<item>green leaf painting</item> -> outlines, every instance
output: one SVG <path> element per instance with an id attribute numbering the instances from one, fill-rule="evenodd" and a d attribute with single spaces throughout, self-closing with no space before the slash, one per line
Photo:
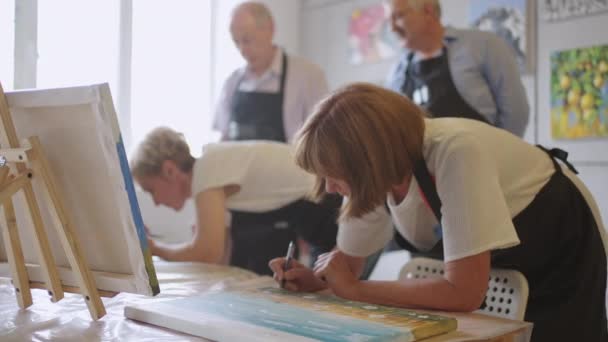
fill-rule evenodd
<path id="1" fill-rule="evenodd" d="M 551 56 L 551 127 L 552 137 L 556 139 L 572 139 L 608 137 L 608 45 L 554 52 Z"/>

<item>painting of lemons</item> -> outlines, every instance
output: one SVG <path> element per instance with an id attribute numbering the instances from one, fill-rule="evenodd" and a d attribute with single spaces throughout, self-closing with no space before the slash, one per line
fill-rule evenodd
<path id="1" fill-rule="evenodd" d="M 575 139 L 608 137 L 608 45 L 554 52 L 551 57 L 551 120 L 552 138 L 557 139 Z"/>

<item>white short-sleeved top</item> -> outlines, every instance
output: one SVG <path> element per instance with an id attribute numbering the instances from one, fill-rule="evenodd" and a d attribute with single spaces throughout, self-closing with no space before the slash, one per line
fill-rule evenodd
<path id="1" fill-rule="evenodd" d="M 266 141 L 243 141 L 239 142 L 224 142 L 205 145 L 201 157 L 196 160 L 193 167 L 192 186 L 193 197 L 206 190 L 231 185 L 240 185 L 240 191 L 228 197 L 226 203 L 228 209 L 253 212 L 263 212 L 279 208 L 304 197 L 311 193 L 314 183 L 314 176 L 304 171 L 295 164 L 292 146 L 283 143 Z"/>
<path id="2" fill-rule="evenodd" d="M 384 205 L 360 218 L 348 219 L 341 223 L 338 235 L 338 246 L 349 255 L 366 256 L 382 248 L 392 237 L 392 221 L 400 233 L 418 249 L 429 250 L 443 237 L 444 257 L 446 262 L 477 254 L 484 251 L 510 247 L 520 243 L 511 219 L 529 205 L 554 172 L 553 164 L 545 152 L 508 132 L 477 121 L 459 118 L 425 119 L 426 128 L 423 145 L 423 155 L 430 173 L 436 180 L 437 191 L 442 204 L 442 221 L 440 227 L 431 209 L 424 202 L 417 181 L 412 177 L 407 195 L 401 203 L 396 204 L 391 193 L 386 195 L 390 214 Z"/>

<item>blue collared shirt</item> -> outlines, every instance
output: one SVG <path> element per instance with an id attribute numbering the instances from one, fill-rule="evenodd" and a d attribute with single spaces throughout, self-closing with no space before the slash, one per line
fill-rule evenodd
<path id="1" fill-rule="evenodd" d="M 507 130 L 521 137 L 524 133 L 529 119 L 529 107 L 524 86 L 521 80 L 517 62 L 513 53 L 508 45 L 498 36 L 487 32 L 476 30 L 464 30 L 446 27 L 444 40 L 448 53 L 448 61 L 455 86 L 463 99 L 496 126 Z M 405 76 L 405 71 L 408 63 L 407 58 L 409 51 L 405 50 L 401 58 L 389 76 L 387 87 L 400 93 Z"/>

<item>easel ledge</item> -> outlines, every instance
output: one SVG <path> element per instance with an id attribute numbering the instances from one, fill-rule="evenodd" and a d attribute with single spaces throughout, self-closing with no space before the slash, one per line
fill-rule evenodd
<path id="1" fill-rule="evenodd" d="M 111 298 L 115 297 L 120 292 L 100 290 L 98 288 L 98 292 L 100 297 Z M 79 287 L 63 285 L 62 286 L 63 291 L 69 293 L 82 294 Z M 32 289 L 38 289 L 47 290 L 46 284 L 42 282 L 30 281 L 29 286 Z M 0 277 L 0 280 L 8 280 L 12 282 L 11 278 L 4 277 Z"/>
<path id="2" fill-rule="evenodd" d="M 71 293 L 82 294 L 79 287 L 70 286 L 62 285 L 63 291 L 66 292 Z M 98 292 L 101 297 L 112 298 L 116 296 L 119 292 L 107 291 L 98 289 Z M 30 282 L 30 288 L 41 289 L 46 290 L 47 288 L 45 283 L 39 282 Z"/>
<path id="3" fill-rule="evenodd" d="M 36 287 L 36 283 L 30 282 L 21 245 L 13 201 L 21 199 L 12 197 L 18 192 L 23 191 L 29 214 L 25 217 L 34 228 L 34 244 L 40 258 L 40 266 L 43 271 L 44 287 L 48 291 L 52 301 L 56 302 L 63 298 L 64 287 L 61 283 L 44 227 L 39 205 L 34 192 L 33 181 L 37 180 L 42 191 L 45 203 L 49 204 L 52 222 L 79 286 L 76 288 L 83 296 L 90 312 L 92 319 L 96 320 L 104 316 L 106 312 L 94 279 L 81 251 L 73 230 L 73 222 L 65 206 L 62 194 L 54 179 L 38 137 L 30 137 L 23 144 L 19 141 L 3 88 L 0 83 L 0 154 L 2 161 L 0 168 L 0 205 L 4 208 L 5 226 L 1 228 L 12 276 L 12 281 L 20 308 L 24 309 L 32 305 L 31 287 Z"/>

